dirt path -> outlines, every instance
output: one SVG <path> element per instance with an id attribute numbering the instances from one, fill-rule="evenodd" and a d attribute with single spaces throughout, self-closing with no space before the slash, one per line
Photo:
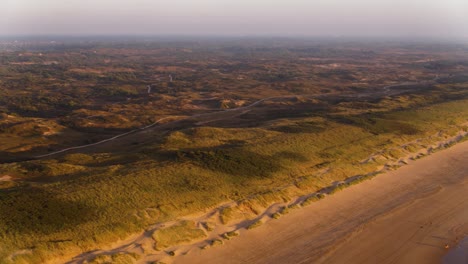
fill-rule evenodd
<path id="1" fill-rule="evenodd" d="M 201 121 L 202 124 L 231 118 L 232 116 L 219 117 L 220 114 L 234 112 L 243 112 L 264 102 L 269 100 L 280 99 L 288 99 L 296 97 L 319 98 L 324 99 L 330 97 L 358 98 L 386 96 L 393 96 L 408 91 L 404 90 L 399 91 L 393 88 L 404 87 L 409 85 L 426 84 L 430 84 L 435 81 L 424 81 L 419 83 L 403 83 L 385 86 L 380 93 L 376 92 L 370 92 L 366 93 L 345 95 L 337 93 L 332 94 L 306 95 L 297 95 L 277 96 L 264 98 L 254 102 L 246 106 L 218 111 L 218 112 L 205 113 L 193 115 L 183 119 L 195 119 L 201 117 L 207 117 L 211 119 Z M 150 129 L 163 122 L 174 117 L 165 117 L 155 121 L 155 122 L 149 125 L 126 132 L 94 143 L 71 147 L 45 154 L 32 157 L 35 159 L 45 158 L 70 151 L 87 148 L 99 145 L 133 134 Z"/>
<path id="2" fill-rule="evenodd" d="M 72 147 L 67 148 L 57 151 L 42 155 L 36 156 L 33 158 L 42 158 L 58 154 L 69 151 L 74 150 L 85 148 L 102 144 L 128 135 L 136 132 L 145 130 L 150 128 L 162 122 L 163 121 L 174 117 L 165 117 L 160 119 L 159 119 L 153 123 L 144 127 L 139 128 L 120 134 L 110 138 L 99 141 L 94 143 L 83 145 Z"/>
<path id="3" fill-rule="evenodd" d="M 187 254 L 175 257 L 174 263 L 399 263 L 440 263 L 442 257 L 449 251 L 444 247 L 453 247 L 468 234 L 468 174 L 468 141 L 411 163 L 397 170 L 380 175 L 374 179 L 346 189 L 306 208 L 295 211 L 279 219 L 247 232 L 221 246 L 206 250 L 194 249 Z"/>

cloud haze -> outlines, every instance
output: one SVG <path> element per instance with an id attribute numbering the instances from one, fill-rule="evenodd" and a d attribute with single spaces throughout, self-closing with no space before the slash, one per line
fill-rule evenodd
<path id="1" fill-rule="evenodd" d="M 338 35 L 349 36 L 394 36 L 449 37 L 468 38 L 468 1 L 464 0 L 342 0 L 179 0 L 66 0 L 8 0 L 0 6 L 0 35 L 33 34 L 37 35 L 50 34 L 85 35 L 103 34 L 107 35 L 124 34 L 136 34 L 157 35 L 161 34 L 220 35 L 277 35 L 334 36 Z"/>

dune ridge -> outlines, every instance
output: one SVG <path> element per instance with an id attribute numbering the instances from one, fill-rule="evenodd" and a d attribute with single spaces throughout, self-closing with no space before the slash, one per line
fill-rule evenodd
<path id="1" fill-rule="evenodd" d="M 65 263 L 85 263 L 101 256 L 109 256 L 117 254 L 131 254 L 132 258 L 138 259 L 139 263 L 145 263 L 149 261 L 161 261 L 165 263 L 171 263 L 179 257 L 204 249 L 222 244 L 240 234 L 242 236 L 248 230 L 279 218 L 288 213 L 293 209 L 304 207 L 312 203 L 347 187 L 371 178 L 377 175 L 394 170 L 413 161 L 466 139 L 468 132 L 461 130 L 453 136 L 444 135 L 443 131 L 429 137 L 430 139 L 439 138 L 438 142 L 428 145 L 421 144 L 417 150 L 399 158 L 383 156 L 387 161 L 383 166 L 379 166 L 376 170 L 364 175 L 356 175 L 343 181 L 336 182 L 332 185 L 317 191 L 294 197 L 283 197 L 283 202 L 277 202 L 254 208 L 247 201 L 232 201 L 221 204 L 207 212 L 202 212 L 184 217 L 175 221 L 159 223 L 148 228 L 143 232 L 135 235 L 125 240 L 114 243 L 107 248 L 84 253 Z M 188 221 L 195 224 L 197 228 L 205 233 L 204 237 L 169 246 L 163 249 L 156 250 L 158 242 L 154 239 L 153 234 L 158 230 L 164 230 L 178 224 L 183 221 Z M 235 207 L 242 207 L 243 213 L 223 222 L 224 211 Z M 369 163 L 378 158 L 382 158 L 383 150 L 369 156 L 364 162 Z M 418 139 L 398 147 L 404 149 L 411 144 L 416 144 L 428 139 Z M 328 173 L 327 167 L 319 173 Z M 282 190 L 295 186 L 289 185 Z M 367 219 L 366 223 L 372 220 Z"/>
<path id="2" fill-rule="evenodd" d="M 189 254 L 176 257 L 174 263 L 219 263 L 223 259 L 227 263 L 414 263 L 437 263 L 468 234 L 468 202 L 465 197 L 468 190 L 468 165 L 465 161 L 468 157 L 468 142 L 464 142 L 395 170 L 381 175 L 374 180 L 365 182 L 347 189 L 305 209 L 296 211 L 259 229 L 247 232 L 238 239 L 227 242 L 227 246 L 207 251 L 194 250 Z"/>

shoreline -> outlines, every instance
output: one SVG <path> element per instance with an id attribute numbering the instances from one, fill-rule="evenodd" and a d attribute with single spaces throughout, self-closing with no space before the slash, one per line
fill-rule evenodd
<path id="1" fill-rule="evenodd" d="M 412 162 L 396 170 L 380 174 L 377 178 L 353 186 L 300 210 L 296 210 L 280 218 L 253 230 L 241 232 L 241 236 L 229 241 L 225 241 L 225 245 L 206 250 L 192 248 L 187 254 L 174 257 L 170 262 L 177 263 L 217 263 L 230 258 L 230 263 L 342 263 L 346 260 L 350 263 L 440 263 L 443 256 L 458 244 L 468 230 L 468 203 L 464 197 L 468 190 L 468 164 L 464 164 L 468 157 L 468 140 L 420 159 Z"/>
<path id="2" fill-rule="evenodd" d="M 446 254 L 443 258 L 443 264 L 463 264 L 468 262 L 468 232 L 467 235 L 464 239 L 460 241 L 460 243 Z"/>
<path id="3" fill-rule="evenodd" d="M 175 221 L 160 223 L 150 227 L 140 234 L 133 235 L 127 239 L 114 243 L 108 247 L 84 253 L 69 259 L 66 263 L 81 263 L 86 260 L 90 260 L 97 256 L 119 254 L 126 252 L 139 255 L 137 263 L 144 263 L 161 261 L 167 264 L 183 260 L 185 255 L 190 256 L 197 252 L 209 253 L 213 247 L 219 244 L 230 243 L 231 238 L 235 241 L 256 230 L 246 230 L 258 222 L 267 226 L 278 221 L 275 214 L 285 218 L 297 211 L 306 211 L 315 206 L 325 204 L 336 196 L 335 191 L 345 190 L 354 189 L 368 182 L 380 181 L 373 179 L 376 175 L 378 179 L 385 175 L 399 170 L 420 161 L 419 158 L 426 157 L 423 160 L 443 152 L 449 151 L 457 146 L 467 144 L 464 140 L 468 132 L 460 131 L 455 136 L 436 142 L 407 156 L 388 161 L 385 166 L 369 174 L 352 177 L 345 181 L 324 188 L 315 192 L 297 196 L 287 201 L 270 204 L 252 219 L 248 217 L 227 223 L 219 222 L 223 209 L 239 203 L 233 201 L 219 205 L 211 210 L 187 216 Z M 203 240 L 197 240 L 168 247 L 162 251 L 154 251 L 155 245 L 151 235 L 156 230 L 169 227 L 186 220 L 194 222 L 208 234 Z M 357 224 L 360 226 L 378 216 L 381 212 L 374 213 Z M 224 236 L 231 231 L 241 235 L 240 238 Z M 319 203 L 315 202 L 321 193 L 328 197 Z M 381 152 L 376 152 L 363 162 L 368 162 Z M 209 229 L 205 225 L 208 221 L 216 224 Z M 291 210 L 292 209 L 304 207 L 300 210 Z M 412 142 L 399 146 L 404 147 Z M 289 212 L 282 212 L 285 208 Z"/>

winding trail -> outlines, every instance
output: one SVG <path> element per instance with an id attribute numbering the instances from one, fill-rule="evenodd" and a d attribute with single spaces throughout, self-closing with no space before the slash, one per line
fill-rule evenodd
<path id="1" fill-rule="evenodd" d="M 134 133 L 143 131 L 153 127 L 165 120 L 175 117 L 173 116 L 168 116 L 170 117 L 165 117 L 157 120 L 151 124 L 140 128 L 134 129 L 130 131 L 114 136 L 110 138 L 106 139 L 93 143 L 72 147 L 67 148 L 57 151 L 52 152 L 47 154 L 34 156 L 35 159 L 38 159 L 51 156 L 73 150 L 81 149 L 102 144 Z M 291 96 L 277 97 L 272 97 L 264 98 L 253 103 L 247 106 L 240 107 L 231 109 L 222 110 L 222 111 L 198 114 L 187 117 L 186 119 L 201 117 L 215 114 L 219 114 L 221 112 L 228 112 L 244 110 L 248 109 L 257 105 L 267 100 L 278 98 L 288 98 L 297 96 L 299 95 L 289 95 Z"/>
<path id="2" fill-rule="evenodd" d="M 381 92 L 370 92 L 358 94 L 345 94 L 333 93 L 313 95 L 302 94 L 294 95 L 279 96 L 267 97 L 254 102 L 246 106 L 223 110 L 215 112 L 205 113 L 193 115 L 182 119 L 183 121 L 200 117 L 212 116 L 230 112 L 247 110 L 269 100 L 280 99 L 288 99 L 297 97 L 318 98 L 326 99 L 327 98 L 357 98 L 362 99 L 366 97 L 392 96 L 409 91 L 408 90 L 392 91 L 393 88 L 424 84 L 429 85 L 435 82 L 440 77 L 437 77 L 431 81 L 413 82 L 405 82 L 398 84 L 388 85 L 383 87 Z M 74 150 L 82 149 L 102 144 L 108 142 L 139 132 L 152 128 L 164 121 L 175 117 L 173 116 L 169 116 L 157 120 L 149 125 L 126 132 L 97 142 L 68 148 L 41 155 L 34 156 L 33 159 L 39 159 Z M 214 117 L 214 119 L 202 122 L 206 123 L 225 119 L 229 117 L 222 118 Z"/>
<path id="3" fill-rule="evenodd" d="M 89 147 L 94 146 L 117 139 L 136 132 L 148 129 L 158 124 L 163 121 L 174 117 L 170 116 L 172 117 L 166 117 L 159 119 L 153 123 L 149 125 L 129 131 L 115 136 L 110 138 L 99 141 L 94 143 L 72 147 L 67 148 L 57 151 L 42 155 L 35 156 L 36 159 L 42 158 L 54 155 L 65 152 Z"/>

